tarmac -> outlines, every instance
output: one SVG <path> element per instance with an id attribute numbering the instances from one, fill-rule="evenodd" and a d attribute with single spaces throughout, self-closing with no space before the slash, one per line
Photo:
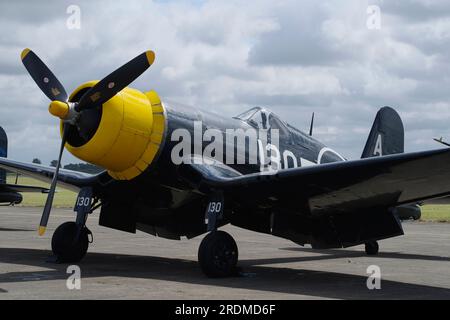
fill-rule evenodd
<path id="1" fill-rule="evenodd" d="M 71 273 L 67 273 L 68 265 L 48 262 L 51 252 L 51 237 L 55 228 L 61 223 L 74 220 L 75 214 L 70 209 L 53 209 L 46 235 L 39 237 L 36 230 L 43 208 L 15 207 L 0 207 L 0 299 L 225 299 L 446 299 L 450 299 L 450 223 L 404 222 L 405 236 L 380 241 L 380 254 L 376 256 L 366 256 L 363 246 L 341 249 L 319 251 L 301 247 L 290 241 L 229 226 L 222 228 L 235 238 L 239 248 L 239 262 L 240 274 L 234 277 L 222 279 L 209 279 L 202 274 L 197 263 L 197 252 L 202 236 L 189 240 L 176 241 L 159 238 L 143 233 L 130 234 L 98 226 L 98 213 L 89 216 L 88 225 L 95 237 L 85 258 L 78 265 L 81 271 L 80 290 L 66 284 Z M 380 275 L 380 289 L 369 289 L 367 285 L 369 272 L 379 267 Z M 370 283 L 376 283 L 371 277 Z"/>

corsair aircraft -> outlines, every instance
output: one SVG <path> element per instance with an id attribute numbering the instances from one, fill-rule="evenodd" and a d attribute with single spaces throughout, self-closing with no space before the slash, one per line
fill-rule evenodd
<path id="1" fill-rule="evenodd" d="M 58 162 L 65 148 L 80 159 L 105 168 L 103 173 L 92 175 L 31 164 L 0 158 L 0 167 L 51 182 L 51 186 L 39 226 L 39 235 L 45 232 L 57 183 L 79 193 L 75 206 L 76 215 L 73 221 L 65 222 L 56 229 L 52 238 L 52 251 L 59 262 L 75 262 L 82 259 L 88 248 L 90 232 L 86 225 L 89 214 L 100 208 L 99 225 L 132 233 L 137 230 L 168 239 L 192 238 L 205 234 L 198 251 L 199 264 L 203 272 L 209 277 L 225 277 L 237 272 L 238 248 L 230 234 L 218 229 L 229 223 L 239 227 L 288 239 L 300 245 L 310 245 L 314 248 L 340 248 L 364 244 L 368 255 L 378 254 L 378 240 L 403 235 L 403 230 L 398 215 L 398 208 L 407 209 L 406 205 L 450 194 L 450 149 L 404 153 L 404 129 L 399 115 L 390 107 L 383 107 L 377 114 L 360 159 L 348 161 L 341 155 L 309 135 L 295 128 L 264 108 L 255 108 L 231 118 L 175 103 L 163 102 L 155 91 L 141 92 L 128 86 L 154 62 L 155 56 L 152 51 L 144 52 L 101 80 L 83 83 L 69 95 L 59 81 L 34 52 L 26 48 L 21 55 L 22 62 L 43 93 L 51 100 L 49 112 L 59 120 L 61 143 Z"/>

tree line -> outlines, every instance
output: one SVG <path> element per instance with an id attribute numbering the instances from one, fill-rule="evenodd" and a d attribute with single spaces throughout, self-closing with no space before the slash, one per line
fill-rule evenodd
<path id="1" fill-rule="evenodd" d="M 95 165 L 87 163 L 69 163 L 71 164 L 64 165 L 62 168 L 70 170 L 88 173 L 93 174 L 98 173 L 104 170 L 104 169 Z M 31 161 L 36 164 L 42 164 L 42 162 L 39 158 L 35 158 Z M 57 165 L 57 160 L 53 160 L 49 163 L 51 167 L 56 167 Z"/>

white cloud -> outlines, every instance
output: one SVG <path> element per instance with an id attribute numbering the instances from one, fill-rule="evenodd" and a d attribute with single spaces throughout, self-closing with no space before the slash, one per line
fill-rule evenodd
<path id="1" fill-rule="evenodd" d="M 307 129 L 311 113 L 316 112 L 316 137 L 328 143 L 347 157 L 359 157 L 377 109 L 384 105 L 391 105 L 399 110 L 404 119 L 407 139 L 406 148 L 410 150 L 433 148 L 432 136 L 450 135 L 447 121 L 450 117 L 449 92 L 450 27 L 449 8 L 440 2 L 427 0 L 406 2 L 345 0 L 324 2 L 287 0 L 279 1 L 165 1 L 124 1 L 75 1 L 81 8 L 81 30 L 67 30 L 66 25 L 66 7 L 74 1 L 58 1 L 27 5 L 20 1 L 0 4 L 0 92 L 2 99 L 0 110 L 0 124 L 4 126 L 10 138 L 10 155 L 23 161 L 39 157 L 48 162 L 56 156 L 59 143 L 57 121 L 48 114 L 46 99 L 28 76 L 19 59 L 21 48 L 30 47 L 41 56 L 70 91 L 84 81 L 101 78 L 134 56 L 147 49 L 154 49 L 157 54 L 156 63 L 132 85 L 142 90 L 156 89 L 164 99 L 191 104 L 227 115 L 236 114 L 255 105 L 268 107 L 301 129 Z M 367 4 L 379 4 L 382 16 L 381 30 L 367 30 Z M 66 161 L 75 161 L 69 155 Z"/>

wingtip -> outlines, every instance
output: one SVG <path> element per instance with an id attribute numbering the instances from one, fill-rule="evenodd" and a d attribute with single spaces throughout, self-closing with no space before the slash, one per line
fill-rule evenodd
<path id="1" fill-rule="evenodd" d="M 39 226 L 38 232 L 39 236 L 43 236 L 45 234 L 46 228 L 45 226 Z"/>
<path id="2" fill-rule="evenodd" d="M 29 48 L 25 48 L 21 53 L 21 60 L 23 60 L 31 50 Z"/>

